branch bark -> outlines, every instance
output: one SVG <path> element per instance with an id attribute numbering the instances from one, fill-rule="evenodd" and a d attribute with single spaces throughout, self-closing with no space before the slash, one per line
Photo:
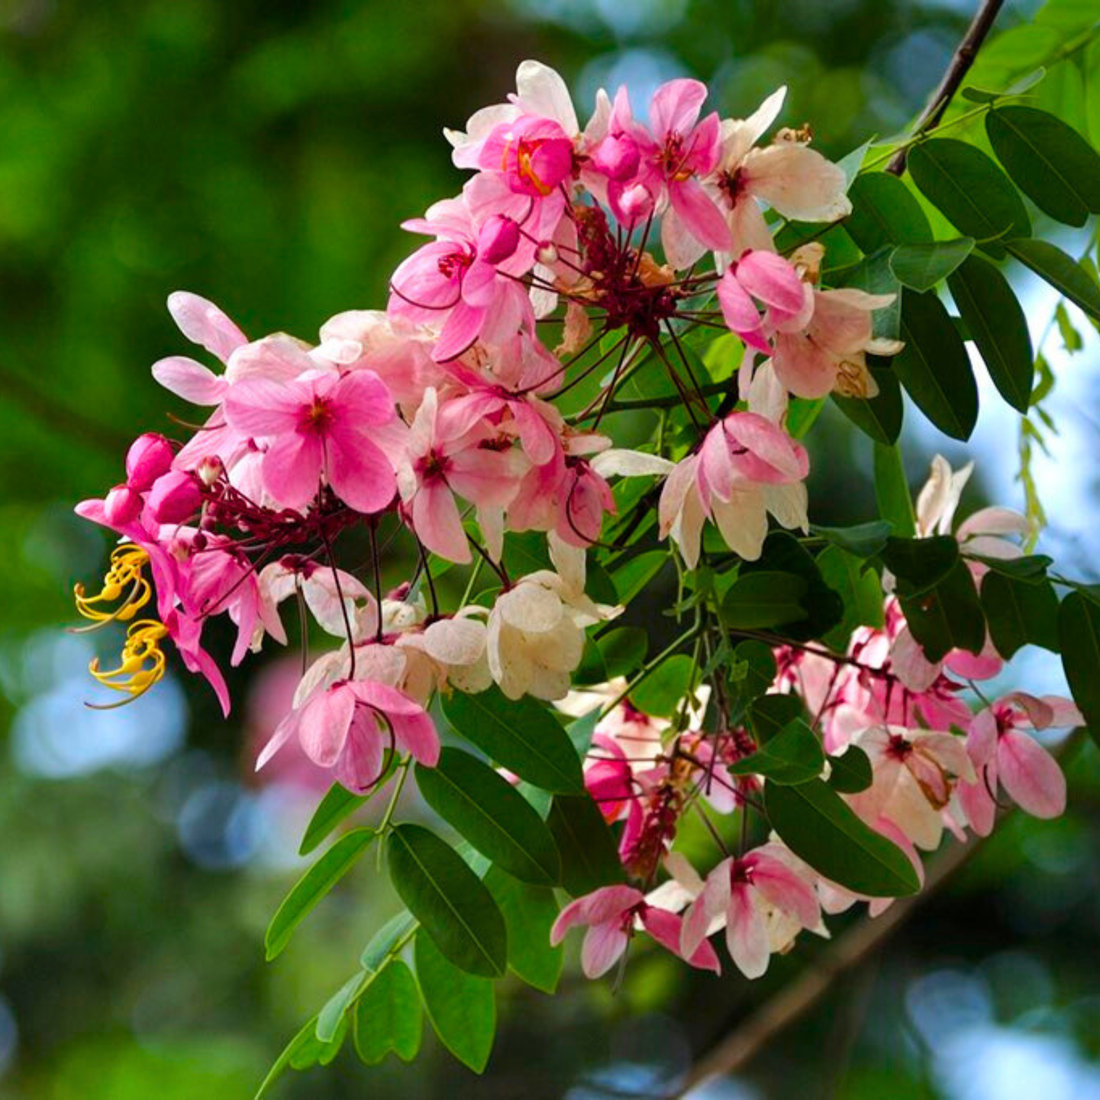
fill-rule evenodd
<path id="1" fill-rule="evenodd" d="M 938 124 L 974 61 L 981 45 L 988 34 L 1005 0 L 983 0 L 968 29 L 955 51 L 950 63 L 924 111 L 918 119 L 913 131 L 914 138 L 933 130 Z M 907 155 L 907 146 L 897 151 L 884 170 L 900 176 L 905 170 Z"/>

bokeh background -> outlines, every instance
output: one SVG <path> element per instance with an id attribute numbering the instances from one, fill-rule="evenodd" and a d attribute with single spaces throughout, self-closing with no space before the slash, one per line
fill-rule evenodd
<path id="1" fill-rule="evenodd" d="M 968 20 L 972 4 L 905 0 L 421 0 L 417 3 L 243 0 L 0 0 L 0 937 L 0 1097 L 13 1100 L 232 1100 L 250 1095 L 284 1042 L 337 985 L 394 903 L 366 862 L 304 925 L 276 964 L 263 963 L 262 931 L 301 866 L 294 849 L 324 782 L 291 762 L 256 780 L 250 762 L 293 685 L 294 671 L 271 652 L 234 681 L 235 715 L 223 722 L 203 684 L 174 675 L 137 705 L 103 713 L 84 709 L 93 641 L 66 633 L 73 581 L 97 579 L 106 539 L 70 514 L 73 503 L 118 481 L 126 441 L 142 429 L 172 430 L 167 412 L 184 413 L 149 378 L 154 359 L 187 349 L 163 306 L 168 291 L 183 287 L 217 300 L 251 336 L 282 329 L 309 339 L 331 313 L 383 304 L 388 274 L 412 243 L 398 223 L 461 186 L 439 131 L 511 89 L 517 62 L 537 56 L 565 74 L 584 113 L 597 87 L 627 82 L 638 101 L 660 80 L 689 73 L 709 82 L 722 113 L 742 116 L 780 82 L 791 86 L 786 123 L 812 122 L 820 149 L 835 156 L 904 128 L 936 81 Z M 854 970 L 805 1020 L 776 1039 L 744 1072 L 696 1094 L 713 1098 L 813 1097 L 1100 1098 L 1100 912 L 1097 863 L 1100 806 L 1094 747 L 1072 763 L 1071 812 L 1057 823 L 1012 822 L 874 958 Z M 332 1067 L 286 1078 L 280 1097 L 563 1097 L 659 1095 L 702 1047 L 807 964 L 819 947 L 807 943 L 752 987 L 735 977 L 698 980 L 664 957 L 638 956 L 618 997 L 569 975 L 555 1000 L 518 986 L 505 989 L 498 1044 L 485 1079 L 466 1073 L 428 1037 L 418 1063 L 365 1069 L 348 1046 Z M 1098 341 L 1079 314 L 1067 315 L 1082 337 L 1049 325 L 1054 298 L 1020 276 L 1020 291 L 1058 383 L 1046 406 L 1056 425 L 1034 467 L 1051 523 L 1042 543 L 1073 574 L 1095 580 Z M 917 485 L 934 450 L 980 462 L 964 507 L 992 500 L 1019 507 L 1015 416 L 985 388 L 983 421 L 970 447 L 960 449 L 909 414 L 906 443 Z M 868 447 L 828 410 L 811 440 L 813 518 L 829 524 L 865 520 L 873 508 Z M 1040 86 L 1043 104 L 1100 141 L 1100 52 L 1080 49 Z M 1028 684 L 1058 690 L 1058 664 L 1030 655 Z M 1000 27 L 1026 24 L 1039 0 L 1008 2 Z M 1090 1 L 1062 5 L 1087 20 Z"/>

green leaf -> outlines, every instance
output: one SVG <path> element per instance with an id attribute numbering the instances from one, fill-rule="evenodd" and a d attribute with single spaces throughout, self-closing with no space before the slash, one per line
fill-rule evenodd
<path id="1" fill-rule="evenodd" d="M 899 602 L 913 637 L 921 646 L 928 660 L 935 662 L 944 658 L 951 649 L 960 648 L 976 654 L 983 648 L 986 636 L 986 624 L 972 575 L 964 562 L 960 559 L 946 575 L 931 588 L 907 597 L 899 582 Z"/>
<path id="2" fill-rule="evenodd" d="M 964 344 L 940 299 L 934 295 L 906 291 L 903 298 L 901 333 L 905 346 L 894 359 L 894 368 L 899 380 L 921 410 L 942 431 L 959 440 L 968 439 L 976 423 L 978 411 L 978 393 L 971 363 Z"/>
<path id="3" fill-rule="evenodd" d="M 378 1064 L 391 1051 L 407 1064 L 414 1059 L 419 1049 L 422 1035 L 422 1013 L 416 980 L 406 964 L 395 958 L 376 975 L 355 1006 L 353 1028 L 354 1045 L 361 1060 L 368 1065 Z"/>
<path id="4" fill-rule="evenodd" d="M 729 773 L 737 775 L 762 775 L 771 782 L 786 785 L 806 782 L 819 776 L 824 766 L 825 756 L 817 737 L 802 718 L 794 718 L 755 752 L 728 766 Z"/>
<path id="5" fill-rule="evenodd" d="M 1092 320 L 1100 322 L 1100 285 L 1084 269 L 1062 250 L 1046 241 L 1026 239 L 1020 239 L 1007 242 L 1009 252 L 1087 314 Z"/>
<path id="6" fill-rule="evenodd" d="M 1026 209 L 1013 184 L 992 159 L 972 145 L 955 139 L 933 138 L 920 142 L 910 150 L 907 162 L 910 173 L 920 190 L 962 234 L 974 238 L 983 250 L 998 258 L 1004 255 L 1004 237 L 1029 237 L 1031 228 Z"/>
<path id="7" fill-rule="evenodd" d="M 791 573 L 771 571 L 762 571 L 740 575 L 727 593 L 721 605 L 721 619 L 728 627 L 745 630 L 768 628 L 808 618 L 807 612 L 801 601 L 808 587 L 805 578 Z"/>
<path id="8" fill-rule="evenodd" d="M 969 560 L 979 561 L 993 571 L 1008 577 L 1037 582 L 1045 579 L 1048 567 L 1053 563 L 1053 559 L 1046 555 L 1030 555 L 1012 559 L 992 558 L 968 552 L 966 556 Z"/>
<path id="9" fill-rule="evenodd" d="M 444 699 L 443 710 L 449 722 L 460 734 L 483 751 L 491 760 L 538 787 L 557 793 L 578 793 L 584 790 L 583 775 L 580 759 L 560 724 L 544 707 L 528 696 L 514 701 L 506 698 L 497 687 L 493 687 L 474 696 L 455 692 Z"/>
<path id="10" fill-rule="evenodd" d="M 798 575 L 806 582 L 805 592 L 799 601 L 807 613 L 804 618 L 779 624 L 773 628 L 774 633 L 796 641 L 805 641 L 826 633 L 842 620 L 844 611 L 843 602 L 839 595 L 826 584 L 812 555 L 793 535 L 783 531 L 773 531 L 766 539 L 758 561 L 743 563 L 740 570 L 742 578 L 761 572 L 779 572 Z"/>
<path id="11" fill-rule="evenodd" d="M 476 977 L 454 966 L 438 949 L 432 939 L 421 932 L 416 936 L 414 951 L 416 974 L 425 1010 L 439 1039 L 452 1054 L 470 1069 L 479 1074 L 484 1070 L 490 1056 L 496 1029 L 496 1011 L 493 981 Z"/>
<path id="12" fill-rule="evenodd" d="M 856 745 L 849 745 L 840 755 L 829 755 L 830 773 L 827 783 L 839 793 L 857 793 L 870 787 L 873 781 L 873 771 L 868 755 Z"/>
<path id="13" fill-rule="evenodd" d="M 498 977 L 503 974 L 507 959 L 507 943 L 503 917 L 485 886 L 457 853 L 431 831 L 419 825 L 403 824 L 392 830 L 386 843 L 391 878 L 400 897 L 447 958 L 463 971 L 487 977 Z"/>
<path id="14" fill-rule="evenodd" d="M 998 268 L 986 260 L 974 256 L 967 259 L 948 279 L 948 285 L 957 307 L 998 391 L 1011 406 L 1025 413 L 1030 405 L 1034 376 L 1034 356 L 1026 316 L 1010 285 Z"/>
<path id="15" fill-rule="evenodd" d="M 346 1026 L 346 1015 L 358 998 L 376 977 L 375 973 L 360 971 L 348 979 L 323 1007 L 317 1016 L 316 1033 L 317 1039 L 324 1045 L 336 1040 Z M 296 1068 L 302 1068 L 296 1062 L 292 1062 Z"/>
<path id="16" fill-rule="evenodd" d="M 677 654 L 667 659 L 631 691 L 630 700 L 635 707 L 647 714 L 657 717 L 671 717 L 676 713 L 689 690 L 695 674 L 695 664 L 687 654 Z"/>
<path id="17" fill-rule="evenodd" d="M 1013 181 L 1044 213 L 1070 226 L 1083 226 L 1090 213 L 1100 213 L 1100 156 L 1077 131 L 1053 114 L 1029 106 L 1007 105 L 990 111 L 985 118 L 986 131 L 995 153 Z"/>
<path id="18" fill-rule="evenodd" d="M 266 959 L 270 961 L 279 955 L 286 946 L 297 926 L 313 908 L 351 868 L 378 834 L 372 828 L 359 828 L 347 834 L 331 846 L 295 885 L 279 907 L 271 921 L 265 936 Z"/>
<path id="19" fill-rule="evenodd" d="M 981 602 L 986 618 L 990 636 L 999 654 L 1008 660 L 1025 644 L 1034 644 L 1058 653 L 1058 623 L 1059 601 L 1049 580 L 1039 583 L 1029 580 L 1014 579 L 991 571 L 984 576 L 981 587 Z"/>
<path id="20" fill-rule="evenodd" d="M 846 231 L 867 255 L 886 245 L 928 242 L 932 239 L 932 234 L 926 217 L 917 199 L 903 181 L 893 174 L 884 172 L 868 172 L 860 175 L 853 181 L 848 194 L 854 208 L 845 223 Z"/>
<path id="21" fill-rule="evenodd" d="M 759 742 L 766 743 L 792 722 L 798 719 L 806 720 L 807 716 L 804 703 L 797 694 L 763 694 L 752 701 L 749 710 L 749 724 L 751 731 Z"/>
<path id="22" fill-rule="evenodd" d="M 948 574 L 959 559 L 958 543 L 952 536 L 935 536 L 927 538 L 888 538 L 881 555 L 883 562 L 900 581 L 904 582 L 901 592 L 906 595 L 916 595 L 931 588 Z"/>
<path id="23" fill-rule="evenodd" d="M 622 882 L 624 877 L 615 840 L 597 805 L 589 795 L 579 796 L 556 796 L 551 807 L 548 823 L 560 853 L 562 868 L 562 885 L 572 896 L 580 896 L 606 885 Z"/>
<path id="24" fill-rule="evenodd" d="M 765 785 L 765 808 L 771 825 L 793 852 L 826 878 L 853 892 L 872 897 L 896 897 L 915 893 L 921 888 L 916 872 L 903 851 L 863 823 L 837 793 L 819 778 L 796 786 Z"/>
<path id="25" fill-rule="evenodd" d="M 560 863 L 553 839 L 535 809 L 504 777 L 478 759 L 459 748 L 443 747 L 437 767 L 415 766 L 418 787 L 427 804 L 450 824 L 476 849 L 520 880 L 543 885 L 555 885 L 560 875 Z"/>
<path id="26" fill-rule="evenodd" d="M 893 526 L 889 521 L 877 520 L 847 527 L 833 527 L 818 525 L 811 525 L 811 533 L 827 539 L 831 543 L 859 558 L 873 557 L 881 552 L 893 530 Z"/>
<path id="27" fill-rule="evenodd" d="M 662 549 L 640 553 L 612 571 L 612 576 L 620 603 L 629 604 L 650 582 L 670 560 L 668 553 Z"/>
<path id="28" fill-rule="evenodd" d="M 901 284 L 919 292 L 929 291 L 950 275 L 970 254 L 974 247 L 974 240 L 969 237 L 961 237 L 953 240 L 901 245 L 894 250 L 890 257 L 890 268 Z"/>
<path id="29" fill-rule="evenodd" d="M 848 419 L 875 442 L 888 445 L 896 442 L 900 434 L 903 420 L 903 403 L 898 378 L 891 366 L 884 365 L 886 361 L 868 356 L 867 364 L 870 372 L 878 386 L 878 393 L 872 398 L 845 397 L 833 392 L 832 399 Z"/>
<path id="30" fill-rule="evenodd" d="M 886 445 L 875 442 L 873 452 L 874 485 L 879 513 L 884 521 L 890 522 L 898 536 L 909 537 L 915 533 L 915 514 L 899 448 L 896 444 Z"/>
<path id="31" fill-rule="evenodd" d="M 521 882 L 494 865 L 485 876 L 484 882 L 504 916 L 508 939 L 508 961 L 510 969 L 528 985 L 550 994 L 555 992 L 563 966 L 563 948 L 550 946 L 550 932 L 559 910 L 552 889 L 534 886 Z"/>
<path id="32" fill-rule="evenodd" d="M 369 800 L 370 795 L 361 795 L 352 793 L 338 783 L 334 783 L 325 795 L 307 826 L 298 854 L 304 856 L 315 850 L 340 822 Z"/>
<path id="33" fill-rule="evenodd" d="M 627 626 L 615 628 L 600 636 L 596 643 L 609 678 L 620 676 L 629 676 L 639 668 L 644 662 L 648 646 L 648 634 L 640 627 Z"/>
<path id="34" fill-rule="evenodd" d="M 841 650 L 845 648 L 852 632 L 857 626 L 864 625 L 881 628 L 883 624 L 883 593 L 880 578 L 874 570 L 866 568 L 861 560 L 837 545 L 830 545 L 819 554 L 816 560 L 826 583 L 839 593 L 844 603 L 844 618 L 823 638 L 830 647 Z"/>
<path id="35" fill-rule="evenodd" d="M 1100 605 L 1078 592 L 1071 592 L 1062 602 L 1059 612 L 1058 624 L 1062 664 L 1073 698 L 1084 718 L 1093 740 L 1100 746 L 1100 618 Z"/>

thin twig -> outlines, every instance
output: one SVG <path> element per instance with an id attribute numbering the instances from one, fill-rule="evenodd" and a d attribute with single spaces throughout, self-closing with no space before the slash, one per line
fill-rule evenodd
<path id="1" fill-rule="evenodd" d="M 983 0 L 955 53 L 930 101 L 914 127 L 913 136 L 921 135 L 935 129 L 974 61 L 981 45 L 988 34 L 1005 0 Z M 907 159 L 907 146 L 897 152 L 884 170 L 899 176 L 904 173 Z"/>

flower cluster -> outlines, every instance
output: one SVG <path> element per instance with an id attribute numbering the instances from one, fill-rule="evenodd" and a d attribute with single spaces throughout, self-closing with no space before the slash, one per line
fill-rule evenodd
<path id="1" fill-rule="evenodd" d="M 658 88 L 643 119 L 624 91 L 600 95 L 583 130 L 561 77 L 540 63 L 523 62 L 510 101 L 478 111 L 450 140 L 455 165 L 472 173 L 459 196 L 439 201 L 403 227 L 428 239 L 394 270 L 387 310 L 343 312 L 324 323 L 315 344 L 278 333 L 250 340 L 218 307 L 190 293 L 173 293 L 168 306 L 184 336 L 222 363 L 220 372 L 182 355 L 156 362 L 152 374 L 170 392 L 209 411 L 189 440 L 142 434 L 127 452 L 124 481 L 77 511 L 120 536 L 101 593 L 77 592 L 79 610 L 96 625 L 128 624 L 119 667 L 92 670 L 102 685 L 136 697 L 165 675 L 164 639 L 211 684 L 228 713 L 227 683 L 206 647 L 208 621 L 226 614 L 236 631 L 233 666 L 268 640 L 287 644 L 282 607 L 289 598 L 334 643 L 305 666 L 291 709 L 258 759 L 261 766 L 289 740 L 353 792 L 385 782 L 394 759 L 434 767 L 441 745 L 429 708 L 436 697 L 489 691 L 575 706 L 574 677 L 593 635 L 623 608 L 585 593 L 591 558 L 614 519 L 618 551 L 641 531 L 653 546 L 672 539 L 687 570 L 716 559 L 750 564 L 761 557 L 771 522 L 806 535 L 808 452 L 786 429 L 789 400 L 875 394 L 866 355 L 893 355 L 902 345 L 874 336 L 874 314 L 894 297 L 821 286 L 823 248 L 813 241 L 783 256 L 772 233 L 784 221 L 829 223 L 850 213 L 845 173 L 811 148 L 809 130 L 781 129 L 762 146 L 784 103 L 780 90 L 746 120 L 704 113 L 705 85 L 677 79 Z M 638 679 L 607 686 L 587 761 L 586 786 L 616 833 L 626 884 L 605 886 L 566 907 L 552 937 L 585 923 L 584 970 L 603 974 L 639 932 L 707 970 L 721 965 L 706 937 L 723 927 L 734 964 L 752 978 L 803 929 L 822 932 L 821 916 L 865 899 L 818 874 L 778 839 L 724 856 L 703 880 L 672 847 L 686 815 L 756 810 L 768 779 L 736 766 L 759 749 L 758 737 L 731 706 L 725 676 L 694 685 L 672 720 L 647 715 L 631 698 Z M 1029 732 L 1078 721 L 1070 703 L 1012 692 L 972 713 L 960 690 L 1000 670 L 995 651 L 927 660 L 895 596 L 886 595 L 884 628 L 856 630 L 844 655 L 816 645 L 775 646 L 775 692 L 796 692 L 833 762 L 855 747 L 870 759 L 871 784 L 844 797 L 859 819 L 910 855 L 936 846 L 943 829 L 990 831 L 1000 786 L 1030 814 L 1053 816 L 1066 799 L 1062 772 Z M 655 442 L 635 450 L 614 445 L 615 414 L 632 408 L 624 387 L 657 376 L 668 383 Z M 956 537 L 972 554 L 1013 556 L 1016 517 L 996 510 L 969 519 Z M 920 536 L 946 532 L 962 482 L 941 464 L 920 502 Z M 698 377 L 693 335 L 730 332 L 743 351 L 717 386 Z M 524 531 L 542 535 L 545 565 L 516 576 L 505 547 Z M 420 564 L 403 585 L 382 591 L 382 559 L 396 537 Z M 434 584 L 440 562 L 471 567 L 465 597 L 448 609 Z M 730 665 L 704 628 L 709 676 Z"/>

